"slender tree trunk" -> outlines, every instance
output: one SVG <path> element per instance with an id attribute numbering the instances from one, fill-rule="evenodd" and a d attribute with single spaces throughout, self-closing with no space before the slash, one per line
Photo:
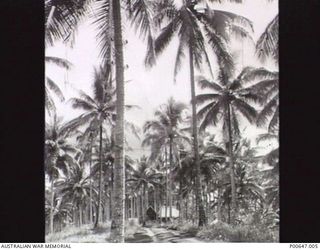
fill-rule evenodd
<path id="1" fill-rule="evenodd" d="M 188 217 L 189 219 L 188 214 L 188 207 L 189 199 L 189 195 L 188 193 L 185 201 L 185 217 L 188 222 Z"/>
<path id="2" fill-rule="evenodd" d="M 221 188 L 218 188 L 218 192 L 217 207 L 217 218 L 218 222 L 221 222 L 222 220 L 221 207 L 222 209 L 221 191 Z"/>
<path id="3" fill-rule="evenodd" d="M 83 223 L 82 212 L 82 206 L 83 205 L 79 204 L 79 223 L 80 227 L 81 227 Z"/>
<path id="4" fill-rule="evenodd" d="M 201 196 L 200 174 L 200 161 L 199 157 L 198 138 L 197 117 L 196 110 L 195 89 L 194 75 L 193 56 L 192 49 L 190 45 L 189 46 L 189 55 L 190 77 L 191 88 L 192 118 L 192 123 L 193 143 L 193 147 L 195 156 L 196 172 L 196 189 L 196 204 L 197 208 L 196 209 L 198 212 L 197 216 L 198 218 L 198 226 L 201 227 L 205 225 L 206 223 L 206 217 Z"/>
<path id="5" fill-rule="evenodd" d="M 182 181 L 180 178 L 179 185 L 179 222 L 182 223 L 183 217 L 183 205 L 182 190 Z"/>
<path id="6" fill-rule="evenodd" d="M 116 138 L 115 155 L 114 196 L 113 225 L 111 228 L 111 240 L 114 242 L 124 242 L 124 211 L 125 179 L 124 150 L 124 102 L 125 98 L 124 87 L 124 72 L 123 49 L 122 29 L 121 18 L 121 8 L 119 0 L 112 0 L 113 13 L 113 19 L 115 54 L 116 76 L 116 115 L 117 113 L 116 121 L 115 136 Z"/>
<path id="7" fill-rule="evenodd" d="M 54 191 L 53 193 L 54 181 L 52 177 L 51 182 L 51 188 L 50 186 L 51 192 L 51 199 L 50 203 L 51 201 L 50 214 L 50 233 L 53 233 L 54 231 L 53 225 L 54 213 Z"/>
<path id="8" fill-rule="evenodd" d="M 135 197 L 131 196 L 131 218 L 134 218 L 134 198 Z"/>
<path id="9" fill-rule="evenodd" d="M 138 192 L 136 199 L 136 208 L 138 221 L 140 221 L 141 214 L 140 216 L 141 212 L 140 214 L 141 210 L 140 212 L 141 209 L 140 208 L 141 203 L 140 205 L 140 196 Z"/>
<path id="10" fill-rule="evenodd" d="M 102 167 L 103 163 L 102 156 L 102 123 L 100 126 L 100 132 L 99 149 L 99 183 L 98 200 L 97 210 L 96 219 L 95 223 L 94 228 L 98 228 L 97 227 L 99 223 L 100 216 L 101 210 L 101 205 L 102 187 Z"/>
<path id="11" fill-rule="evenodd" d="M 168 172 L 167 157 L 167 148 L 165 145 L 165 173 L 166 171 L 165 179 L 166 183 L 165 184 L 165 200 L 166 198 L 165 205 L 165 220 L 167 223 L 167 214 L 168 198 Z"/>
<path id="12" fill-rule="evenodd" d="M 230 103 L 227 108 L 228 129 L 229 143 L 228 148 L 229 154 L 230 168 L 230 172 L 231 192 L 231 206 L 230 223 L 233 224 L 235 223 L 236 215 L 236 188 L 235 181 L 234 168 L 233 149 L 232 133 L 231 124 L 231 113 L 230 108 L 231 110 Z"/>
<path id="13" fill-rule="evenodd" d="M 114 164 L 111 164 L 110 183 L 109 182 L 110 189 L 109 193 L 110 192 L 109 196 L 110 194 L 110 200 L 109 198 L 110 204 L 110 217 L 112 220 L 113 214 L 113 205 L 114 189 Z"/>
<path id="14" fill-rule="evenodd" d="M 92 162 L 93 146 L 93 139 L 91 140 L 90 151 L 90 160 L 89 164 L 90 164 L 89 168 L 90 170 L 90 189 L 89 194 L 90 198 L 89 207 L 89 212 L 90 224 L 94 223 L 93 222 L 93 205 L 92 203 L 93 199 L 92 194 L 93 190 L 91 189 L 93 189 L 92 184 Z"/>
<path id="15" fill-rule="evenodd" d="M 154 187 L 154 210 L 157 211 L 157 189 L 158 188 Z"/>
<path id="16" fill-rule="evenodd" d="M 142 220 L 142 224 L 144 223 L 145 219 L 145 189 L 143 186 L 142 190 L 141 199 L 141 210 Z"/>
<path id="17" fill-rule="evenodd" d="M 169 168 L 169 217 L 171 222 L 172 220 L 172 191 L 173 187 L 172 182 L 172 174 L 173 160 L 172 143 L 172 139 L 170 135 L 169 142 L 169 159 L 170 163 Z"/>

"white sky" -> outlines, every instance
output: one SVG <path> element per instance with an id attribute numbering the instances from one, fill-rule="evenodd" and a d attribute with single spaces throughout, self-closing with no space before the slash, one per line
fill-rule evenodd
<path id="1" fill-rule="evenodd" d="M 125 62 L 129 67 L 125 72 L 125 80 L 130 80 L 125 87 L 125 103 L 139 105 L 142 109 L 129 111 L 125 115 L 127 120 L 133 122 L 141 128 L 146 120 L 153 119 L 153 113 L 160 105 L 164 103 L 172 96 L 177 100 L 189 103 L 190 99 L 190 93 L 189 72 L 187 62 L 183 64 L 174 84 L 173 79 L 174 62 L 178 44 L 176 39 L 174 39 L 174 44 L 167 48 L 164 53 L 160 56 L 156 66 L 151 69 L 146 69 L 143 64 L 146 48 L 145 44 L 134 31 L 129 24 L 126 24 L 123 36 L 128 42 L 124 49 Z M 56 82 L 61 88 L 67 100 L 78 95 L 75 89 L 80 89 L 91 95 L 92 91 L 93 67 L 99 65 L 99 50 L 95 36 L 95 29 L 86 21 L 80 26 L 75 45 L 72 49 L 68 48 L 59 42 L 54 47 L 46 48 L 46 55 L 61 57 L 67 59 L 74 65 L 72 70 L 67 71 L 52 65 L 47 65 L 46 70 L 46 74 Z M 278 1 L 269 2 L 266 0 L 246 0 L 244 4 L 233 4 L 229 3 L 221 4 L 214 4 L 215 8 L 220 9 L 239 14 L 248 18 L 253 22 L 255 32 L 253 35 L 255 41 L 278 12 Z M 237 65 L 239 69 L 249 65 L 257 67 L 262 66 L 254 56 L 253 46 L 248 43 L 239 43 L 235 42 L 233 48 L 238 56 Z M 72 109 L 70 103 L 60 103 L 56 101 L 58 114 L 63 116 L 66 121 L 78 116 L 82 111 Z M 141 156 L 143 153 L 148 154 L 147 150 L 141 148 L 138 140 L 129 137 L 130 146 L 135 150 L 129 154 L 135 158 Z M 244 132 L 247 137 L 251 138 L 261 131 L 249 126 Z M 276 66 L 269 62 L 263 65 L 271 70 L 277 70 Z M 205 71 L 201 74 L 207 75 Z M 200 74 L 196 70 L 196 75 Z M 69 81 L 69 85 L 64 83 Z"/>

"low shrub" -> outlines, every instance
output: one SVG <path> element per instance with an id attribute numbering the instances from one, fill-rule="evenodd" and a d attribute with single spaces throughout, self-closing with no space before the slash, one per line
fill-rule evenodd
<path id="1" fill-rule="evenodd" d="M 200 230 L 197 235 L 199 238 L 206 239 L 212 241 L 235 242 L 279 242 L 278 229 L 270 230 L 268 227 L 249 225 L 242 225 L 232 226 L 222 222 L 221 222 L 205 227 Z"/>
<path id="2" fill-rule="evenodd" d="M 179 229 L 180 232 L 184 234 L 190 236 L 188 237 L 193 237 L 197 235 L 198 231 L 199 230 L 197 226 L 190 223 L 184 223 L 186 224 L 179 225 L 178 229 Z"/>

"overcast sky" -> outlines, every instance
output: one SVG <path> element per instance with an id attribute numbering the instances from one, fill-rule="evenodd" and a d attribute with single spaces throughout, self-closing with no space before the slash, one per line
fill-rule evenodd
<path id="1" fill-rule="evenodd" d="M 190 93 L 189 72 L 187 62 L 183 64 L 174 84 L 173 79 L 174 61 L 178 44 L 175 38 L 172 46 L 168 47 L 159 59 L 156 66 L 151 69 L 146 69 L 143 63 L 146 49 L 145 41 L 144 43 L 134 31 L 129 24 L 125 24 L 125 30 L 123 36 L 128 41 L 124 52 L 125 62 L 128 66 L 125 72 L 125 80 L 129 80 L 125 87 L 125 103 L 139 105 L 142 109 L 126 112 L 126 119 L 141 127 L 145 121 L 153 118 L 153 113 L 160 105 L 164 103 L 172 96 L 177 100 L 190 103 Z M 99 50 L 95 36 L 95 31 L 88 20 L 80 26 L 73 49 L 67 47 L 60 43 L 53 47 L 47 48 L 46 55 L 61 57 L 70 61 L 73 65 L 72 70 L 67 71 L 52 65 L 47 65 L 46 70 L 46 74 L 56 82 L 64 92 L 66 99 L 77 96 L 75 89 L 80 89 L 91 95 L 92 91 L 91 87 L 93 82 L 93 67 L 99 65 Z M 255 32 L 253 35 L 255 42 L 267 25 L 274 17 L 278 12 L 278 1 L 269 2 L 266 0 L 246 0 L 244 4 L 215 4 L 213 7 L 235 13 L 249 18 L 253 23 Z M 240 42 L 235 41 L 232 46 L 233 52 L 237 57 L 237 67 L 239 70 L 243 67 L 248 66 L 263 66 L 271 70 L 277 70 L 276 66 L 270 61 L 263 65 L 254 57 L 254 47 L 247 42 Z M 75 111 L 68 102 L 64 103 L 57 102 L 58 115 L 63 116 L 66 121 L 76 117 L 82 111 Z M 135 150 L 129 154 L 136 158 L 136 157 L 148 152 L 141 148 L 138 140 L 130 138 L 130 145 Z M 244 124 L 245 129 L 244 134 L 250 138 L 260 132 L 247 124 Z M 196 71 L 196 75 L 208 75 L 205 70 L 201 73 Z"/>

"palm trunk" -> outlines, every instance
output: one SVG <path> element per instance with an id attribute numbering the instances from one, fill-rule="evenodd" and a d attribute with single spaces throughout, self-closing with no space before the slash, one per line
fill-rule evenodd
<path id="1" fill-rule="evenodd" d="M 168 197 L 168 173 L 167 158 L 167 149 L 165 145 L 165 173 L 166 171 L 165 178 L 165 182 L 166 180 L 165 187 L 165 200 L 166 198 L 165 205 L 165 220 L 167 223 L 167 213 Z"/>
<path id="2" fill-rule="evenodd" d="M 89 169 L 90 167 L 90 191 L 89 195 L 90 197 L 89 208 L 89 212 L 90 224 L 93 223 L 93 208 L 92 199 L 93 201 L 92 193 L 93 189 L 92 191 L 92 162 L 93 146 L 93 139 L 91 140 L 90 151 L 91 149 L 90 156 L 90 161 L 89 165 L 90 163 Z"/>
<path id="3" fill-rule="evenodd" d="M 179 185 L 179 222 L 182 223 L 183 217 L 183 206 L 182 191 L 182 181 L 180 178 Z"/>
<path id="4" fill-rule="evenodd" d="M 116 76 L 116 110 L 117 118 L 116 116 L 115 141 L 115 155 L 114 196 L 113 222 L 113 226 L 111 228 L 111 234 L 110 234 L 112 242 L 124 242 L 124 214 L 125 176 L 124 153 L 124 99 L 125 95 L 124 90 L 124 74 L 123 49 L 121 15 L 121 8 L 119 0 L 112 0 L 113 13 L 113 19 L 115 54 Z"/>
<path id="5" fill-rule="evenodd" d="M 100 163 L 99 170 L 99 186 L 98 199 L 98 203 L 97 210 L 96 219 L 95 223 L 94 228 L 97 228 L 99 222 L 101 210 L 101 202 L 102 184 L 102 164 L 103 166 L 102 157 L 102 123 L 100 126 L 100 133 L 99 150 L 99 159 Z"/>
<path id="6" fill-rule="evenodd" d="M 230 172 L 231 192 L 231 205 L 230 218 L 230 222 L 231 224 L 235 223 L 236 213 L 236 191 L 235 180 L 234 171 L 233 152 L 233 146 L 232 135 L 231 122 L 231 118 L 230 103 L 227 108 L 228 108 L 227 112 L 228 118 L 227 116 L 228 122 L 228 127 L 229 145 L 228 146 L 230 165 Z"/>
<path id="7" fill-rule="evenodd" d="M 153 197 L 154 201 L 154 211 L 157 211 L 157 190 L 155 186 L 154 188 L 154 199 Z"/>
<path id="8" fill-rule="evenodd" d="M 195 187 L 196 195 L 196 209 L 198 212 L 197 216 L 198 218 L 198 226 L 201 227 L 205 225 L 206 223 L 206 217 L 201 196 L 200 175 L 200 164 L 198 142 L 198 134 L 196 110 L 195 89 L 194 74 L 193 59 L 193 55 L 191 46 L 189 46 L 189 55 L 190 77 L 191 89 L 192 117 L 192 121 L 193 143 L 193 147 L 195 156 L 196 170 L 196 189 Z"/>
<path id="9" fill-rule="evenodd" d="M 169 159 L 170 163 L 169 168 L 169 216 L 171 222 L 172 220 L 172 191 L 173 187 L 172 182 L 172 174 L 173 160 L 172 143 L 172 139 L 170 136 L 169 141 Z"/>
<path id="10" fill-rule="evenodd" d="M 189 217 L 188 216 L 188 210 L 189 198 L 189 194 L 187 194 L 187 196 L 185 200 L 185 217 L 187 222 L 188 220 Z"/>
<path id="11" fill-rule="evenodd" d="M 50 186 L 51 192 L 51 200 L 50 215 L 50 233 L 53 233 L 54 231 L 53 225 L 54 213 L 53 215 L 54 211 L 54 193 L 53 191 L 54 181 L 52 177 L 51 184 L 51 188 Z"/>
<path id="12" fill-rule="evenodd" d="M 217 208 L 217 218 L 218 222 L 221 222 L 222 220 L 222 216 L 221 211 L 222 213 L 221 209 L 222 207 L 221 192 L 221 188 L 218 188 L 218 193 Z"/>
<path id="13" fill-rule="evenodd" d="M 134 197 L 132 194 L 131 199 L 131 218 L 134 218 Z"/>
<path id="14" fill-rule="evenodd" d="M 138 220 L 139 222 L 140 220 L 141 215 L 139 214 L 141 214 L 140 211 L 141 213 L 140 209 L 141 211 L 140 207 L 141 203 L 140 205 L 140 196 L 138 192 L 136 199 L 136 208 Z"/>
<path id="15" fill-rule="evenodd" d="M 81 227 L 83 223 L 82 212 L 82 206 L 83 205 L 79 204 L 79 223 L 80 227 Z"/>

